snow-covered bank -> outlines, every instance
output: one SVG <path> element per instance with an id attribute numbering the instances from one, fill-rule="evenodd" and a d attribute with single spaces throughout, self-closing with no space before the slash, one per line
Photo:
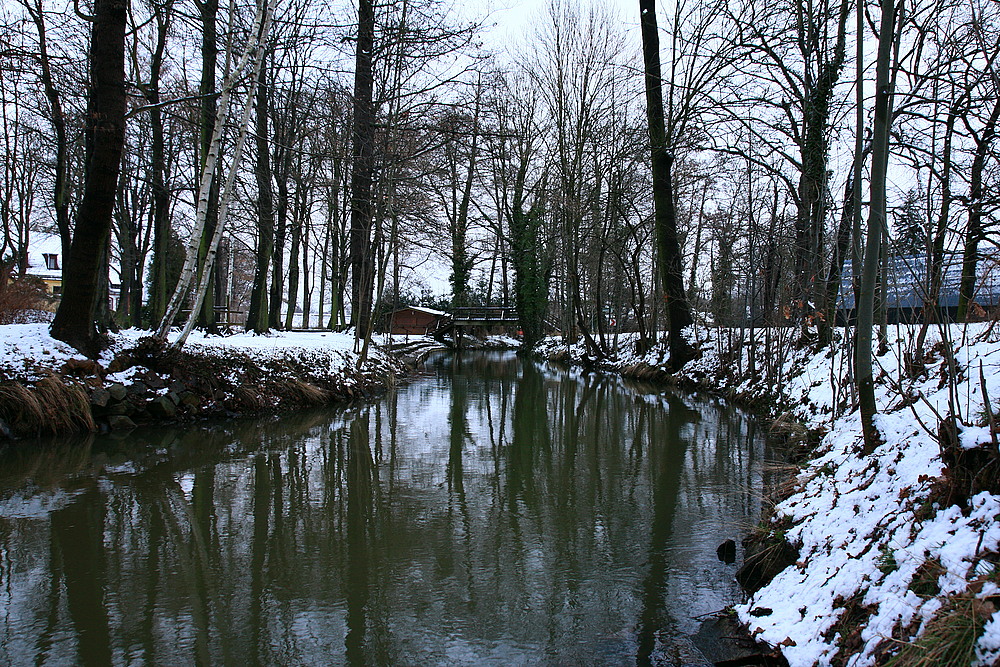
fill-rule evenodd
<path id="1" fill-rule="evenodd" d="M 262 336 L 247 334 L 208 336 L 194 332 L 180 352 L 154 344 L 147 331 L 129 330 L 112 335 L 110 346 L 96 362 L 90 361 L 62 342 L 50 338 L 47 324 L 0 325 L 0 432 L 18 435 L 92 425 L 103 428 L 124 428 L 135 422 L 198 416 L 227 415 L 281 409 L 360 398 L 379 390 L 407 371 L 399 358 L 373 345 L 365 361 L 359 365 L 352 335 L 332 332 L 285 332 Z M 39 386 L 55 392 L 55 410 L 78 410 L 86 403 L 94 419 L 45 420 L 46 402 L 26 410 Z"/>
<path id="2" fill-rule="evenodd" d="M 887 352 L 877 358 L 878 426 L 884 441 L 871 456 L 862 455 L 860 417 L 851 405 L 847 346 L 819 351 L 797 350 L 775 339 L 795 334 L 792 330 L 758 331 L 752 341 L 746 331 L 701 329 L 693 336 L 703 355 L 686 366 L 677 381 L 725 392 L 760 405 L 764 401 L 825 435 L 799 475 L 793 493 L 777 505 L 766 529 L 799 549 L 799 558 L 735 611 L 754 636 L 779 649 L 792 666 L 886 664 L 894 655 L 901 665 L 1000 665 L 1000 591 L 997 559 L 1000 548 L 1000 497 L 997 493 L 997 439 L 1000 393 L 1000 327 L 978 324 L 931 331 L 921 353 L 914 349 L 915 328 L 890 327 Z M 666 352 L 658 348 L 641 355 L 628 351 L 628 341 L 616 358 L 599 365 L 622 372 L 662 369 Z M 547 341 L 542 354 L 585 361 L 582 348 Z M 943 424 L 955 434 L 950 450 L 959 460 L 946 466 L 938 434 Z M 974 454 L 993 467 L 985 471 L 962 469 L 961 460 Z"/>

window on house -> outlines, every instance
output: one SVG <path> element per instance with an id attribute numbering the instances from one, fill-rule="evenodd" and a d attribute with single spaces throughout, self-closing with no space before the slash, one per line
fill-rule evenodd
<path id="1" fill-rule="evenodd" d="M 61 295 L 62 290 L 61 286 L 57 285 L 52 287 L 52 291 L 53 295 L 57 296 Z"/>
<path id="2" fill-rule="evenodd" d="M 50 270 L 59 270 L 58 254 L 52 253 L 43 253 L 43 257 L 46 265 L 46 268 Z"/>

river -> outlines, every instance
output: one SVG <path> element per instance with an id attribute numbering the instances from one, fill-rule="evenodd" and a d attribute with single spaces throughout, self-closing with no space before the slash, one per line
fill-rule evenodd
<path id="1" fill-rule="evenodd" d="M 719 562 L 715 549 L 724 540 L 741 536 L 758 519 L 765 446 L 750 417 L 716 400 L 632 385 L 614 376 L 568 370 L 495 352 L 433 358 L 425 373 L 370 405 L 316 411 L 275 418 L 138 429 L 126 435 L 94 436 L 15 447 L 0 459 L 0 663 L 21 665 L 576 664 L 702 664 L 691 639 L 704 615 L 740 600 L 732 566 Z"/>

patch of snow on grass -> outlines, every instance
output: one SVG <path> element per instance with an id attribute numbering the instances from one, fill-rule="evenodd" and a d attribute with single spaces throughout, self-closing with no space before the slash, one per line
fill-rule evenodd
<path id="1" fill-rule="evenodd" d="M 49 336 L 49 323 L 35 323 L 33 324 L 13 324 L 0 326 L 0 371 L 10 379 L 37 380 L 59 369 L 70 359 L 85 359 L 68 344 L 56 340 Z"/>

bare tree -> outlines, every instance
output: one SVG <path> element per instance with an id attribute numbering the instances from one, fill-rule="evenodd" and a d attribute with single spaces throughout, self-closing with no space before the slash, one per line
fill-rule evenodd
<path id="1" fill-rule="evenodd" d="M 873 452 L 880 439 L 874 421 L 876 410 L 872 364 L 872 337 L 874 321 L 874 300 L 881 243 L 886 223 L 886 176 L 889 154 L 890 100 L 891 93 L 890 72 L 892 47 L 894 42 L 896 7 L 893 0 L 882 0 L 876 78 L 875 112 L 872 141 L 873 147 L 869 213 L 862 280 L 859 294 L 856 336 L 856 378 L 866 453 Z"/>
<path id="2" fill-rule="evenodd" d="M 660 278 L 667 310 L 671 369 L 677 370 L 696 355 L 684 336 L 683 330 L 692 323 L 691 310 L 684 292 L 680 245 L 678 239 L 672 177 L 671 173 L 674 157 L 668 152 L 666 128 L 663 110 L 662 81 L 660 70 L 659 39 L 654 0 L 639 0 L 646 83 L 647 114 L 650 139 L 656 238 Z"/>
<path id="3" fill-rule="evenodd" d="M 65 263 L 63 297 L 52 326 L 52 336 L 89 355 L 96 355 L 100 344 L 95 321 L 99 295 L 98 286 L 103 266 L 101 258 L 106 256 L 125 135 L 125 36 L 128 8 L 128 0 L 96 0 L 92 20 L 90 59 L 91 80 L 87 119 L 87 165 L 84 192 L 77 212 L 71 249 Z"/>

